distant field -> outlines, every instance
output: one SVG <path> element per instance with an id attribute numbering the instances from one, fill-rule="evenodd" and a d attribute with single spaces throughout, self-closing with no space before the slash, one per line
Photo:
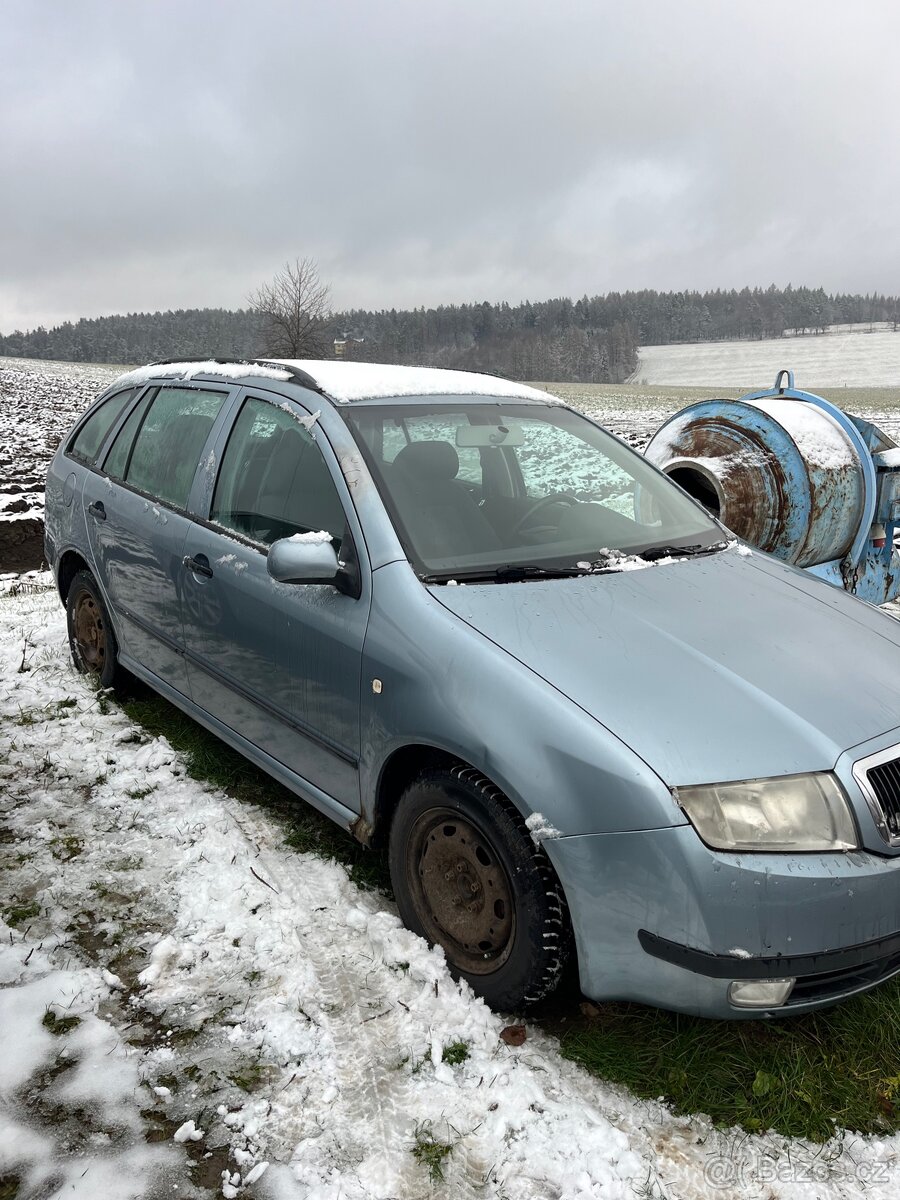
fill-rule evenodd
<path id="1" fill-rule="evenodd" d="M 22 569 L 41 553 L 44 478 L 47 465 L 62 435 L 99 392 L 127 368 L 105 364 L 76 364 L 37 360 L 0 358 L 0 543 L 22 542 L 22 556 L 0 546 L 0 570 Z M 640 450 L 666 417 L 697 400 L 712 397 L 737 397 L 751 386 L 762 389 L 774 382 L 775 370 L 748 377 L 746 386 L 629 383 L 622 385 L 536 383 L 569 404 L 587 413 Z M 872 386 L 858 387 L 824 387 L 818 390 L 843 408 L 873 420 L 900 442 L 900 386 Z M 829 338 L 839 342 L 844 335 L 828 334 L 818 339 L 785 339 L 777 344 L 781 349 L 801 341 L 823 345 Z M 723 352 L 724 345 L 662 348 L 667 351 Z M 858 332 L 849 336 L 871 345 L 876 337 L 892 338 L 896 335 Z M 768 343 L 739 344 L 740 351 L 754 350 Z M 900 333 L 891 344 L 900 349 Z M 798 385 L 810 383 L 800 375 Z"/>
<path id="2" fill-rule="evenodd" d="M 735 387 L 744 390 L 771 386 L 778 371 L 785 367 L 794 371 L 797 386 L 811 389 L 857 387 L 900 387 L 900 331 L 894 333 L 889 325 L 832 327 L 824 334 L 816 336 L 795 336 L 764 340 L 641 347 L 634 379 L 649 385 Z"/>
<path id="3" fill-rule="evenodd" d="M 706 386 L 646 385 L 633 382 L 620 385 L 602 385 L 567 383 L 539 383 L 535 384 L 591 416 L 633 445 L 642 448 L 655 430 L 670 415 L 696 401 L 709 398 L 736 398 L 750 390 L 760 390 L 773 385 L 775 376 L 774 371 L 771 379 L 764 378 L 746 386 Z M 872 386 L 868 387 L 820 387 L 812 389 L 844 410 L 872 421 L 900 443 L 900 386 Z M 803 386 L 804 381 L 798 378 L 796 386 Z"/>

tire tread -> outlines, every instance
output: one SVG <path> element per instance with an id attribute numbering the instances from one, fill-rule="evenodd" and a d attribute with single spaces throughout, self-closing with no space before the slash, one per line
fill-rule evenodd
<path id="1" fill-rule="evenodd" d="M 573 947 L 573 941 L 567 903 L 560 883 L 545 850 L 533 840 L 520 812 L 502 791 L 477 769 L 463 762 L 449 767 L 433 767 L 422 772 L 404 791 L 401 800 L 414 789 L 432 787 L 443 789 L 449 781 L 465 785 L 484 801 L 486 810 L 495 809 L 517 834 L 520 851 L 527 855 L 529 865 L 538 875 L 545 899 L 545 908 L 532 947 L 537 959 L 533 976 L 522 997 L 522 1004 L 529 1007 L 550 996 L 559 982 Z"/>

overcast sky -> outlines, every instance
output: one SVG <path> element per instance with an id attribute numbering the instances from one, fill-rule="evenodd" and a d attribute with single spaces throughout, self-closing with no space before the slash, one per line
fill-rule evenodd
<path id="1" fill-rule="evenodd" d="M 105 313 L 201 306 L 237 307 L 289 257 L 316 258 L 338 309 L 591 294 L 646 287 L 665 289 L 801 283 L 837 290 L 900 292 L 900 3 L 896 0 L 583 0 L 12 0 L 0 2 L 0 332 Z"/>

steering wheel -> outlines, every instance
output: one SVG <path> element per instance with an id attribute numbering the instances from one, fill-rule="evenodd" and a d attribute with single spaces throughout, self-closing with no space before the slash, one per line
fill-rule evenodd
<path id="1" fill-rule="evenodd" d="M 518 535 L 530 522 L 534 516 L 545 508 L 561 503 L 571 506 L 576 506 L 580 502 L 573 496 L 564 492 L 556 492 L 536 499 L 526 510 L 515 523 L 510 532 L 514 536 Z"/>

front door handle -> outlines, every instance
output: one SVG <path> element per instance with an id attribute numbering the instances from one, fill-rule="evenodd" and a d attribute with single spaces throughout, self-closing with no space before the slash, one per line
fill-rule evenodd
<path id="1" fill-rule="evenodd" d="M 107 520 L 107 515 L 103 503 L 100 501 L 94 501 L 88 507 L 88 513 L 97 520 Z"/>
<path id="2" fill-rule="evenodd" d="M 209 578 L 213 578 L 213 572 L 205 555 L 199 555 L 194 557 L 185 556 L 182 561 L 184 567 L 201 576 Z"/>

